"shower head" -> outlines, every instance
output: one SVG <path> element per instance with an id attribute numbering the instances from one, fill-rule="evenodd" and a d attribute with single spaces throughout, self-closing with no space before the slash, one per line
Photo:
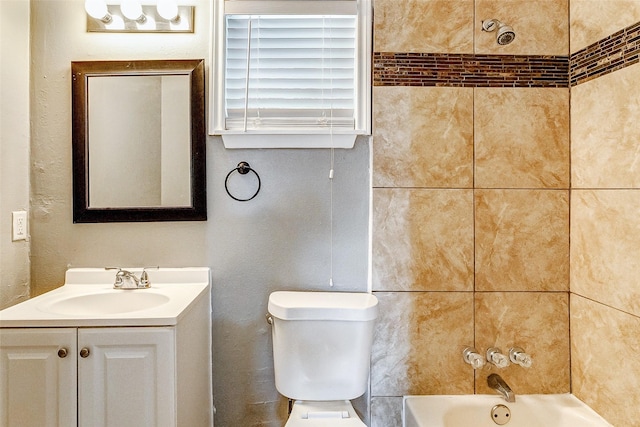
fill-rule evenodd
<path id="1" fill-rule="evenodd" d="M 482 21 L 482 30 L 488 32 L 492 32 L 497 30 L 497 34 L 496 38 L 498 45 L 506 45 L 512 42 L 515 38 L 515 32 L 511 26 L 507 25 L 496 19 Z"/>

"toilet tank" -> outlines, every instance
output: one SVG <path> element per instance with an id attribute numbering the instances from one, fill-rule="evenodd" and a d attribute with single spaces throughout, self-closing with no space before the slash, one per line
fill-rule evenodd
<path id="1" fill-rule="evenodd" d="M 374 324 L 378 310 L 376 296 L 365 293 L 327 292 L 303 292 L 277 291 L 269 296 L 268 310 L 272 320 L 272 328 L 275 384 L 280 394 L 295 400 L 349 400 L 363 395 L 367 388 Z"/>

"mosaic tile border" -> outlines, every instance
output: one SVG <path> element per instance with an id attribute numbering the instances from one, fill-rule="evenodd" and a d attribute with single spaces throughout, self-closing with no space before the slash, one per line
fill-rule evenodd
<path id="1" fill-rule="evenodd" d="M 640 22 L 615 33 L 590 45 L 583 49 L 572 54 L 570 58 L 570 85 L 573 86 L 580 84 L 625 67 L 640 62 Z"/>
<path id="2" fill-rule="evenodd" d="M 569 65 L 569 56 L 503 55 L 452 54 L 434 53 L 392 53 L 374 52 L 373 61 L 374 86 L 440 86 L 463 87 L 568 87 Z"/>
<path id="3" fill-rule="evenodd" d="M 596 42 L 569 56 L 454 54 L 438 53 L 399 53 L 373 52 L 373 82 L 375 86 L 439 86 L 462 87 L 572 87 L 623 68 L 640 62 L 640 21 Z"/>

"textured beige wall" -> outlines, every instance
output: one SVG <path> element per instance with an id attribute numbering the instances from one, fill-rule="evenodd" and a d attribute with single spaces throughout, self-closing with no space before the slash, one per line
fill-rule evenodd
<path id="1" fill-rule="evenodd" d="M 30 240 L 12 242 L 12 211 L 29 210 L 29 56 L 24 53 L 29 51 L 29 0 L 0 1 L 0 89 L 0 309 L 17 303 L 29 297 L 30 289 Z"/>
<path id="2" fill-rule="evenodd" d="M 373 289 L 380 300 L 382 316 L 376 333 L 372 364 L 372 427 L 400 426 L 401 395 L 487 393 L 486 377 L 497 368 L 488 366 L 477 372 L 462 361 L 462 348 L 474 344 L 481 352 L 496 344 L 504 351 L 519 345 L 532 354 L 535 363 L 529 370 L 514 365 L 500 371 L 517 393 L 569 393 L 569 181 L 570 177 L 569 112 L 569 88 L 374 87 L 373 202 Z M 568 55 L 568 1 L 410 1 L 376 0 L 374 50 L 384 52 L 413 52 Z M 513 26 L 518 34 L 511 45 L 499 47 L 494 35 L 480 32 L 481 19 L 497 18 Z"/>
<path id="3" fill-rule="evenodd" d="M 208 58 L 209 46 L 209 1 L 198 0 L 194 34 L 111 34 L 86 32 L 86 17 L 82 0 L 33 0 L 32 5 L 31 55 L 33 59 L 32 72 L 32 116 L 31 182 L 32 234 L 34 243 L 32 247 L 32 286 L 35 294 L 40 294 L 63 284 L 65 270 L 70 266 L 77 267 L 111 265 L 121 266 L 152 265 L 178 266 L 207 265 L 205 245 L 206 222 L 139 223 L 101 224 L 72 224 L 71 126 L 71 83 L 70 62 L 83 60 L 164 59 Z"/>

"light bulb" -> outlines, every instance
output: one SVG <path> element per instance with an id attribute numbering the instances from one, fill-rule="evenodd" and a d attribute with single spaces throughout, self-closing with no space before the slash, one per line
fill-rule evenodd
<path id="1" fill-rule="evenodd" d="M 88 15 L 94 18 L 102 21 L 106 23 L 110 22 L 112 18 L 108 10 L 106 3 L 102 0 L 85 0 L 85 10 Z"/>
<path id="2" fill-rule="evenodd" d="M 142 11 L 142 6 L 138 0 L 123 0 L 120 7 L 123 15 L 127 18 L 141 23 L 146 21 L 146 18 Z"/>
<path id="3" fill-rule="evenodd" d="M 157 7 L 157 11 L 160 16 L 166 20 L 174 22 L 178 22 L 180 18 L 177 4 L 175 0 L 158 0 Z"/>

